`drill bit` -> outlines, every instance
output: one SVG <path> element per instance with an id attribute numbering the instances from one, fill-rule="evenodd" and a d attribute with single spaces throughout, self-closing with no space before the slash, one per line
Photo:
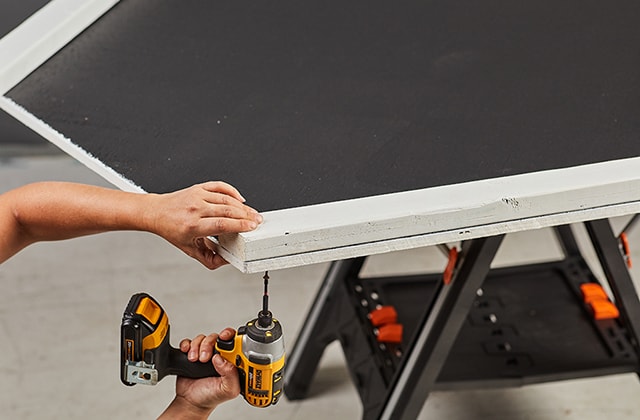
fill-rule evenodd
<path id="1" fill-rule="evenodd" d="M 268 279 L 269 281 L 268 271 L 265 271 L 265 275 L 263 276 L 264 282 L 263 305 L 262 310 L 258 314 L 258 326 L 266 329 L 271 327 L 273 319 L 272 320 L 272 315 L 268 308 Z"/>
<path id="2" fill-rule="evenodd" d="M 267 313 L 268 311 L 268 279 L 269 281 L 268 271 L 265 271 L 265 273 L 263 277 L 264 283 L 263 304 L 263 312 Z"/>

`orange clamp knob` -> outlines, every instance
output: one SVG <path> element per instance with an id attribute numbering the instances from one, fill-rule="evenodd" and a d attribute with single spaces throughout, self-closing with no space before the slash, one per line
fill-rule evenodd
<path id="1" fill-rule="evenodd" d="M 376 338 L 378 342 L 385 343 L 392 343 L 399 344 L 402 342 L 403 328 L 402 324 L 395 323 L 384 325 L 378 328 Z"/>
<path id="2" fill-rule="evenodd" d="M 621 244 L 623 256 L 626 262 L 629 269 L 633 268 L 632 267 L 632 262 L 630 254 L 630 248 L 628 238 L 625 232 L 622 232 L 619 237 Z"/>
<path id="3" fill-rule="evenodd" d="M 453 277 L 454 271 L 455 270 L 458 258 L 458 251 L 456 247 L 452 247 L 449 251 L 449 259 L 443 274 L 443 281 L 445 285 L 448 285 L 451 281 Z"/>
<path id="4" fill-rule="evenodd" d="M 589 303 L 590 307 L 593 313 L 594 319 L 599 320 L 611 319 L 615 319 L 619 317 L 619 311 L 617 307 L 611 302 L 607 300 L 596 300 Z"/>
<path id="5" fill-rule="evenodd" d="M 582 283 L 580 287 L 585 303 L 590 303 L 597 300 L 603 300 L 608 301 L 608 297 L 605 291 L 600 284 L 596 283 Z"/>
<path id="6" fill-rule="evenodd" d="M 394 306 L 386 305 L 369 312 L 369 318 L 373 326 L 380 326 L 386 324 L 392 324 L 397 322 L 397 313 Z"/>
<path id="7" fill-rule="evenodd" d="M 597 320 L 614 319 L 619 317 L 619 311 L 615 304 L 610 301 L 606 292 L 600 284 L 594 282 L 590 283 L 584 283 L 580 285 L 580 288 L 585 302 L 589 307 L 592 313 L 593 317 Z"/>

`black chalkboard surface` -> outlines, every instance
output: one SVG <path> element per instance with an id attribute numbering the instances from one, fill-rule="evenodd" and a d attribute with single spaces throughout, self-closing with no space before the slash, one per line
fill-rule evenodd
<path id="1" fill-rule="evenodd" d="M 49 2 L 49 0 L 20 0 L 18 1 L 6 0 L 1 2 L 0 3 L 0 38 L 4 37 L 7 34 L 14 29 L 21 23 Z"/>
<path id="2" fill-rule="evenodd" d="M 265 211 L 572 166 L 640 155 L 640 1 L 630 0 L 611 2 L 576 0 L 531 1 L 423 0 L 282 0 L 277 2 L 203 0 L 123 1 L 6 95 L 111 167 L 148 191 L 164 192 L 209 179 L 223 179 L 237 186 L 256 208 Z"/>

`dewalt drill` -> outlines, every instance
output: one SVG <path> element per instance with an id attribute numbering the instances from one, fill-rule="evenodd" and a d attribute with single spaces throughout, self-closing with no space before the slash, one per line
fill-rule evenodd
<path id="1" fill-rule="evenodd" d="M 121 328 L 121 382 L 130 386 L 137 384 L 154 385 L 167 375 L 177 375 L 195 379 L 219 375 L 211 363 L 193 362 L 189 361 L 186 354 L 170 345 L 169 338 L 170 327 L 167 314 L 156 300 L 145 292 L 133 295 L 124 311 Z M 272 315 L 268 308 L 268 274 L 265 272 L 264 282 L 263 306 L 257 317 L 238 328 L 236 335 L 230 340 L 218 340 L 215 347 L 216 352 L 237 367 L 240 381 L 241 393 L 248 403 L 257 407 L 267 407 L 277 403 L 281 395 L 284 381 L 285 350 L 281 324 Z"/>

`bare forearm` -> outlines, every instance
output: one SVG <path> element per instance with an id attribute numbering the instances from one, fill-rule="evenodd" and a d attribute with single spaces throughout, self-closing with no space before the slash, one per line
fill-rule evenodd
<path id="1" fill-rule="evenodd" d="M 243 204 L 244 200 L 238 191 L 227 183 L 217 181 L 197 184 L 179 191 L 163 194 L 140 194 L 74 183 L 46 182 L 27 185 L 0 195 L 0 263 L 31 243 L 64 239 L 102 232 L 120 230 L 133 230 L 148 231 L 162 237 L 209 268 L 214 269 L 226 262 L 211 249 L 205 237 L 228 233 L 246 232 L 255 229 L 262 220 L 257 211 Z"/>
<path id="2" fill-rule="evenodd" d="M 12 210 L 15 218 L 21 229 L 30 241 L 57 240 L 113 230 L 148 230 L 145 220 L 145 203 L 149 198 L 145 195 L 87 185 L 57 182 L 45 182 L 28 185 L 8 193 L 14 195 Z"/>
<path id="3" fill-rule="evenodd" d="M 80 184 L 56 182 L 41 182 L 27 185 L 8 192 L 0 196 L 0 209 L 2 219 L 0 229 L 4 237 L 0 254 L 0 263 L 33 242 L 59 240 L 112 230 L 147 230 L 145 214 L 145 204 L 150 198 L 145 195 Z"/>

